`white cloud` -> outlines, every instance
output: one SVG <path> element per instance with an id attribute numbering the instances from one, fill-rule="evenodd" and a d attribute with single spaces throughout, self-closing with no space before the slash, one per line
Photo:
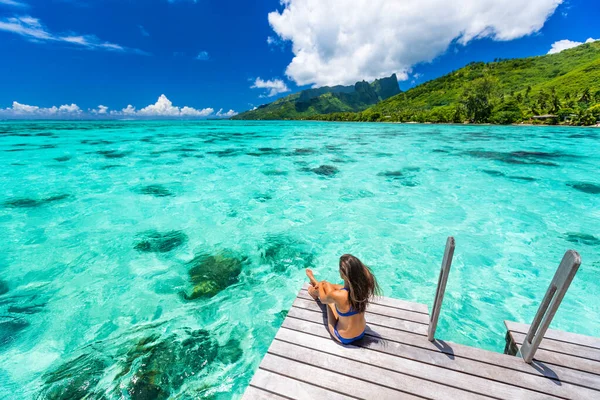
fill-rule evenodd
<path id="1" fill-rule="evenodd" d="M 220 117 L 230 117 L 238 114 L 234 110 L 230 110 L 224 113 L 222 108 L 215 114 L 214 109 L 209 107 L 202 109 L 197 109 L 189 106 L 179 107 L 175 106 L 165 95 L 161 95 L 158 99 L 156 103 L 152 104 L 138 110 L 132 104 L 120 110 L 111 110 L 109 113 L 109 107 L 101 105 L 94 109 L 88 109 L 86 113 L 75 104 L 56 106 L 45 108 L 13 102 L 12 106 L 4 109 L 0 108 L 0 118 L 67 118 L 80 117 L 103 118 L 137 118 L 141 119 L 162 118 L 204 118 L 213 115 Z"/>
<path id="2" fill-rule="evenodd" d="M 584 42 L 581 42 L 573 41 L 565 39 L 565 40 L 556 41 L 556 42 L 552 44 L 551 48 L 548 53 L 549 54 L 555 54 L 567 49 L 569 49 L 584 44 Z M 589 43 L 594 42 L 600 39 L 598 39 L 588 38 L 585 42 L 585 43 Z"/>
<path id="3" fill-rule="evenodd" d="M 345 0 L 282 0 L 283 10 L 269 13 L 268 17 L 270 25 L 281 39 L 291 41 L 294 57 L 286 70 L 288 77 L 300 85 L 312 84 L 316 86 L 340 84 L 350 84 L 363 79 L 370 80 L 397 73 L 401 80 L 407 79 L 412 66 L 421 62 L 429 62 L 444 52 L 453 41 L 464 45 L 475 39 L 484 37 L 502 41 L 516 39 L 539 31 L 547 19 L 564 0 L 401 0 L 354 0 L 351 5 Z"/>
<path id="4" fill-rule="evenodd" d="M 43 42 L 62 42 L 84 47 L 88 49 L 102 50 L 122 52 L 131 52 L 139 54 L 148 54 L 138 49 L 129 49 L 114 43 L 104 42 L 93 35 L 66 34 L 66 35 L 52 33 L 43 25 L 39 19 L 29 16 L 20 16 L 18 17 L 11 17 L 0 19 L 0 31 L 5 31 L 14 33 L 34 41 Z"/>
<path id="5" fill-rule="evenodd" d="M 126 108 L 122 109 L 122 111 L 121 112 L 115 111 L 111 111 L 112 116 L 113 115 L 117 115 L 122 114 L 127 116 L 131 116 L 135 115 L 137 111 L 136 110 L 132 105 L 128 105 Z"/>
<path id="6" fill-rule="evenodd" d="M 258 77 L 255 81 L 251 88 L 256 89 L 268 89 L 266 96 L 271 97 L 281 93 L 289 92 L 291 90 L 287 86 L 284 81 L 280 79 L 264 80 Z"/>
<path id="7" fill-rule="evenodd" d="M 191 107 L 185 106 L 181 108 L 174 106 L 172 102 L 163 94 L 158 99 L 156 103 L 147 106 L 137 111 L 134 106 L 129 105 L 124 109 L 119 113 L 126 116 L 149 117 L 190 117 L 199 118 L 206 117 L 214 113 L 214 109 L 212 108 L 196 109 Z M 110 113 L 118 116 L 119 112 L 113 113 Z"/>
<path id="8" fill-rule="evenodd" d="M 103 105 L 99 105 L 96 109 L 88 109 L 88 111 L 90 114 L 97 115 L 108 115 L 108 111 L 109 107 Z"/>
<path id="9" fill-rule="evenodd" d="M 225 112 L 224 113 L 222 107 L 216 114 L 217 117 L 226 118 L 234 116 L 238 114 L 238 113 L 231 109 L 229 111 Z"/>
<path id="10" fill-rule="evenodd" d="M 15 0 L 0 0 L 0 4 L 4 4 L 9 6 L 20 7 L 27 7 L 29 6 L 25 3 L 20 2 Z"/>
<path id="11" fill-rule="evenodd" d="M 61 117 L 73 117 L 82 114 L 82 110 L 75 104 L 68 105 L 54 106 L 47 108 L 22 104 L 16 101 L 15 100 L 10 108 L 0 109 L 0 116 L 3 117 L 44 118 Z"/>
<path id="12" fill-rule="evenodd" d="M 208 52 L 204 51 L 202 51 L 197 55 L 196 60 L 204 61 L 209 60 L 209 56 Z"/>
<path id="13" fill-rule="evenodd" d="M 59 112 L 71 113 L 78 114 L 82 113 L 82 111 L 76 104 L 72 104 L 70 105 L 63 105 L 59 107 Z"/>

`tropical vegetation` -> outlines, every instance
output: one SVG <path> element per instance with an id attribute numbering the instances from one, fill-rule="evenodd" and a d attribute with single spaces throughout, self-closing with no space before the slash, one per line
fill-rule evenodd
<path id="1" fill-rule="evenodd" d="M 483 123 L 506 124 L 518 123 L 592 125 L 600 122 L 600 41 L 586 44 L 554 54 L 520 59 L 498 59 L 493 62 L 473 62 L 458 70 L 381 101 L 365 110 L 357 112 L 341 112 L 312 114 L 308 119 L 338 121 L 358 121 L 454 123 Z M 307 118 L 290 115 L 289 119 Z"/>

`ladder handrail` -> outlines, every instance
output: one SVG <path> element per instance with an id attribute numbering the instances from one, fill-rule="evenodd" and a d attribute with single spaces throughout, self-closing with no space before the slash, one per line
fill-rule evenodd
<path id="1" fill-rule="evenodd" d="M 433 342 L 435 338 L 435 334 L 443 300 L 446 286 L 450 269 L 452 263 L 455 246 L 455 239 L 451 235 L 447 240 L 438 282 L 434 303 L 430 317 L 428 332 L 428 340 Z"/>
<path id="2" fill-rule="evenodd" d="M 575 250 L 569 250 L 565 254 L 554 276 L 542 301 L 521 348 L 521 354 L 525 362 L 531 363 L 538 348 L 546 332 L 581 263 L 580 255 Z"/>

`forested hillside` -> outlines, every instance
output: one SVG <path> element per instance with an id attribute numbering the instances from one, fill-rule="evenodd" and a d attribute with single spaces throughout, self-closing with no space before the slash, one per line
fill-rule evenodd
<path id="1" fill-rule="evenodd" d="M 499 60 L 490 63 L 476 62 L 380 102 L 360 113 L 339 113 L 316 116 L 312 119 L 350 121 L 429 122 L 464 122 L 508 124 L 526 121 L 540 123 L 568 123 L 580 125 L 591 125 L 600 119 L 600 41 L 586 44 L 555 54 L 521 59 Z M 533 116 L 552 115 L 541 119 Z"/>

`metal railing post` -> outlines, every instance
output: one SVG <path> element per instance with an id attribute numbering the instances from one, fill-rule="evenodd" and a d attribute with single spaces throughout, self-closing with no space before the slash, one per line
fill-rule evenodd
<path id="1" fill-rule="evenodd" d="M 448 237 L 444 254 L 435 297 L 434 303 L 430 317 L 428 332 L 428 341 L 434 341 L 436 328 L 440 313 L 446 286 L 455 248 L 455 239 L 452 237 Z"/>
<path id="2" fill-rule="evenodd" d="M 538 348 L 555 314 L 581 263 L 580 255 L 575 250 L 570 250 L 566 252 L 542 301 L 525 339 L 521 347 L 521 354 L 525 362 L 531 363 Z"/>

